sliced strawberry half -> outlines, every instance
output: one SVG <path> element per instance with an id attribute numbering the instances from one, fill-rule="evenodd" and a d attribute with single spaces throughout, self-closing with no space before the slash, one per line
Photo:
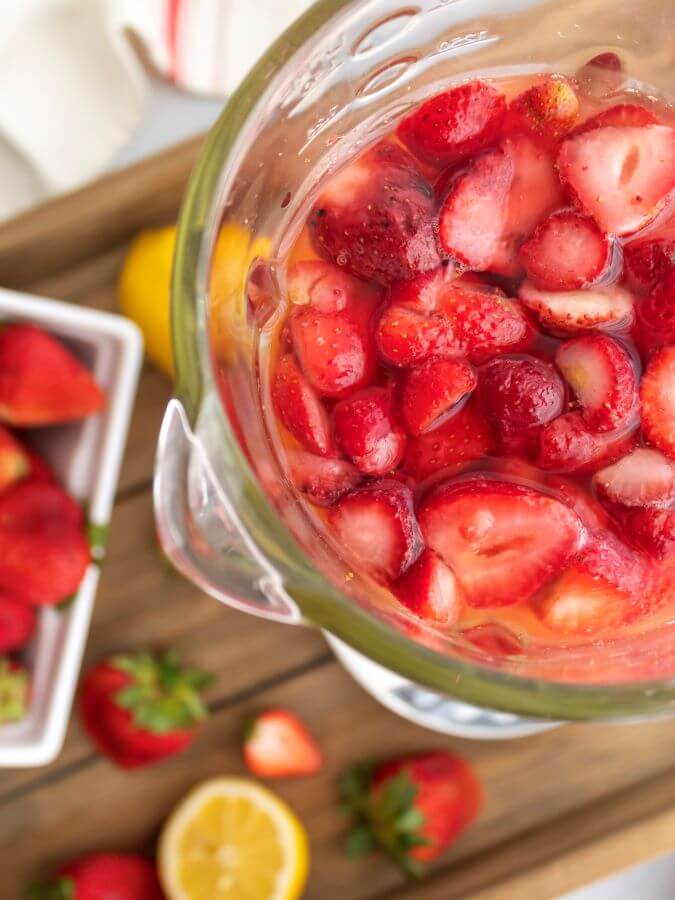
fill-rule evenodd
<path id="1" fill-rule="evenodd" d="M 645 507 L 631 510 L 624 518 L 623 522 L 632 540 L 652 557 L 662 561 L 675 558 L 675 508 L 660 509 L 655 507 Z"/>
<path id="2" fill-rule="evenodd" d="M 513 605 L 525 600 L 564 568 L 573 554 L 578 551 L 584 537 L 584 528 L 578 516 L 568 507 L 551 496 L 528 487 L 478 476 L 446 482 L 432 490 L 422 503 L 419 514 L 420 525 L 426 542 L 456 574 L 471 606 L 482 608 Z"/>
<path id="3" fill-rule="evenodd" d="M 587 529 L 604 529 L 609 527 L 610 519 L 606 510 L 592 494 L 570 479 L 556 475 L 546 474 L 544 481 L 548 488 L 554 491 L 556 495 L 575 511 Z"/>
<path id="4" fill-rule="evenodd" d="M 665 505 L 675 498 L 675 467 L 671 461 L 657 450 L 641 447 L 636 449 L 613 464 L 597 472 L 594 478 L 594 484 L 598 492 L 610 502 L 626 506 Z"/>
<path id="5" fill-rule="evenodd" d="M 440 264 L 434 232 L 434 193 L 411 155 L 395 143 L 383 141 L 331 178 L 313 209 L 308 222 L 314 245 L 319 253 L 353 274 L 385 284 L 413 277 L 419 273 L 434 269 Z"/>
<path id="6" fill-rule="evenodd" d="M 481 364 L 496 356 L 524 351 L 533 343 L 535 332 L 518 303 L 506 298 L 497 290 L 458 284 L 447 291 L 443 304 L 443 308 L 451 323 L 456 343 L 472 364 Z"/>
<path id="7" fill-rule="evenodd" d="M 291 451 L 288 456 L 291 480 L 295 488 L 302 493 L 315 504 L 321 506 L 331 506 L 344 494 L 356 487 L 363 477 L 358 469 L 346 460 L 334 458 L 325 458 L 301 451 Z"/>
<path id="8" fill-rule="evenodd" d="M 323 762 L 322 754 L 316 741 L 302 721 L 296 715 L 285 709 L 270 709 L 258 715 L 248 726 L 244 742 L 244 757 L 247 768 L 256 776 L 264 778 L 295 777 L 315 774 L 321 769 Z"/>
<path id="9" fill-rule="evenodd" d="M 634 432 L 618 436 L 591 431 L 579 412 L 573 411 L 560 416 L 545 426 L 539 436 L 539 449 L 538 464 L 541 468 L 562 473 L 587 473 L 596 471 L 599 467 L 610 464 L 633 449 L 636 439 Z"/>
<path id="10" fill-rule="evenodd" d="M 403 466 L 403 470 L 414 479 L 422 481 L 440 472 L 454 475 L 471 463 L 492 452 L 494 440 L 491 428 L 471 398 L 469 402 L 460 408 L 452 417 L 430 432 L 409 440 Z"/>
<path id="11" fill-rule="evenodd" d="M 574 88 L 568 81 L 558 78 L 548 78 L 515 98 L 509 106 L 507 118 L 507 128 L 511 131 L 528 131 L 551 147 L 556 148 L 557 143 L 568 133 L 575 124 L 579 116 L 580 104 Z"/>
<path id="12" fill-rule="evenodd" d="M 672 216 L 668 221 L 645 236 L 632 241 L 624 246 L 624 259 L 626 273 L 631 284 L 642 291 L 660 292 L 667 283 L 671 285 L 675 284 L 675 216 Z"/>
<path id="13" fill-rule="evenodd" d="M 606 233 L 620 235 L 632 234 L 647 225 L 665 205 L 675 184 L 675 131 L 667 126 L 651 125 L 643 127 L 608 127 L 600 128 L 569 138 L 564 142 L 557 160 L 561 176 L 570 186 L 583 207 Z"/>
<path id="14" fill-rule="evenodd" d="M 670 458 L 675 458 L 675 347 L 664 347 L 653 356 L 647 367 L 640 386 L 641 420 L 643 431 L 648 441 Z"/>
<path id="15" fill-rule="evenodd" d="M 324 313 L 316 311 L 311 306 L 301 307 L 290 316 L 290 328 L 293 347 L 301 368 L 310 385 L 322 396 L 339 397 L 366 385 L 372 380 L 376 372 L 377 358 L 370 322 L 375 306 L 364 302 L 352 305 L 336 313 Z"/>
<path id="16" fill-rule="evenodd" d="M 334 455 L 335 451 L 329 418 L 320 400 L 300 370 L 293 356 L 288 354 L 280 359 L 275 372 L 272 384 L 272 400 L 276 413 L 285 427 L 306 449 L 321 456 Z"/>
<path id="17" fill-rule="evenodd" d="M 423 313 L 402 305 L 395 304 L 386 307 L 379 320 L 376 332 L 376 342 L 380 355 L 385 362 L 398 367 L 406 367 L 418 364 L 434 356 L 445 356 L 456 352 L 452 324 L 448 316 L 440 312 Z"/>
<path id="18" fill-rule="evenodd" d="M 402 420 L 409 434 L 418 436 L 438 426 L 450 414 L 457 403 L 475 388 L 477 381 L 476 374 L 471 366 L 459 360 L 448 359 L 431 361 L 409 371 L 404 376 L 401 389 L 401 414 Z"/>
<path id="19" fill-rule="evenodd" d="M 540 428 L 561 414 L 565 399 L 565 387 L 558 373 L 552 365 L 532 356 L 503 356 L 491 361 L 480 369 L 479 399 L 500 437 L 503 449 L 513 446 L 513 441 L 524 448 L 530 436 L 537 436 Z"/>
<path id="20" fill-rule="evenodd" d="M 532 282 L 526 281 L 521 286 L 519 294 L 523 304 L 535 314 L 544 328 L 555 333 L 573 333 L 601 328 L 609 326 L 628 327 L 632 324 L 634 316 L 634 303 L 631 293 L 618 285 L 581 290 L 553 292 L 539 289 Z"/>
<path id="21" fill-rule="evenodd" d="M 360 280 L 350 275 L 339 267 L 323 260 L 308 260 L 295 263 L 288 268 L 286 283 L 288 299 L 292 307 L 311 306 L 314 311 L 329 314 L 337 313 L 345 309 L 364 304 L 371 307 L 380 300 L 380 291 L 375 285 Z"/>
<path id="22" fill-rule="evenodd" d="M 398 128 L 397 135 L 413 154 L 423 161 L 433 164 L 451 165 L 476 153 L 488 146 L 498 136 L 506 109 L 504 97 L 495 87 L 485 82 L 473 81 L 441 93 L 425 102 L 411 114 L 403 119 Z"/>
<path id="23" fill-rule="evenodd" d="M 425 550 L 419 558 L 393 585 L 392 589 L 398 600 L 413 614 L 425 620 L 441 623 L 447 626 L 454 625 L 460 617 L 461 607 L 460 590 L 453 572 L 431 551 Z"/>
<path id="24" fill-rule="evenodd" d="M 641 611 L 640 600 L 649 590 L 651 575 L 647 562 L 609 532 L 603 531 L 591 534 L 577 564 L 566 572 L 532 602 L 534 611 L 551 630 L 565 634 L 595 634 L 617 628 L 632 621 Z"/>
<path id="25" fill-rule="evenodd" d="M 329 522 L 337 543 L 342 549 L 346 558 L 352 565 L 369 573 L 376 579 L 392 580 L 401 576 L 415 561 L 423 550 L 423 543 L 414 512 L 411 490 L 396 479 L 383 479 L 358 488 L 341 498 L 329 512 Z"/>
<path id="26" fill-rule="evenodd" d="M 533 234 L 520 248 L 520 259 L 529 277 L 536 288 L 551 291 L 569 291 L 588 286 L 602 275 L 608 267 L 612 253 L 611 241 L 599 229 L 591 218 L 570 210 L 563 210 L 550 216 L 538 225 Z"/>
<path id="27" fill-rule="evenodd" d="M 639 128 L 660 123 L 656 115 L 644 107 L 634 104 L 626 104 L 615 105 L 587 119 L 575 129 L 574 134 L 576 135 L 606 127 L 630 127 Z"/>
<path id="28" fill-rule="evenodd" d="M 343 452 L 350 457 L 360 471 L 368 475 L 381 475 L 389 473 L 399 465 L 405 452 L 406 437 L 394 409 L 391 393 L 387 388 L 373 387 L 360 392 L 348 399 L 339 402 L 334 409 L 333 420 L 336 439 Z"/>
<path id="29" fill-rule="evenodd" d="M 0 494 L 14 483 L 27 475 L 29 471 L 29 459 L 24 449 L 9 430 L 0 425 Z"/>
<path id="30" fill-rule="evenodd" d="M 616 430 L 628 424 L 636 409 L 637 380 L 632 360 L 628 352 L 619 342 L 604 334 L 594 333 L 574 338 L 563 344 L 556 353 L 555 361 L 578 399 L 584 420 L 593 431 L 604 432 Z"/>

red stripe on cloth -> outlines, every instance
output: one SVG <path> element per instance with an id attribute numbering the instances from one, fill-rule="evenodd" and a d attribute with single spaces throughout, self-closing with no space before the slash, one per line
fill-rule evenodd
<path id="1" fill-rule="evenodd" d="M 167 5 L 167 41 L 169 54 L 170 68 L 169 75 L 175 82 L 178 78 L 179 67 L 178 50 L 178 23 L 181 4 L 181 0 L 168 0 Z"/>

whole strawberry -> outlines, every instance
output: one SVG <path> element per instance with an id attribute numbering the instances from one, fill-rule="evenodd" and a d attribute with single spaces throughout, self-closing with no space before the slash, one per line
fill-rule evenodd
<path id="1" fill-rule="evenodd" d="M 198 669 L 182 667 L 172 652 L 158 657 L 146 651 L 133 654 L 116 656 L 100 663 L 88 672 L 83 682 L 79 699 L 79 710 L 82 723 L 99 750 L 120 766 L 129 769 L 140 767 L 179 753 L 191 744 L 207 711 L 200 694 L 211 681 L 211 675 Z"/>
<path id="2" fill-rule="evenodd" d="M 347 851 L 350 856 L 358 856 L 377 846 L 381 847 L 410 875 L 421 875 L 424 865 L 440 856 L 475 819 L 482 803 L 482 790 L 476 776 L 468 763 L 455 754 L 444 751 L 433 751 L 397 758 L 372 766 L 359 766 L 347 771 L 341 780 L 340 788 L 345 805 L 355 818 L 355 825 L 347 840 Z"/>
<path id="3" fill-rule="evenodd" d="M 163 900 L 154 864 L 141 856 L 126 854 L 94 854 L 62 866 L 53 880 L 31 886 L 28 893 L 29 900 Z"/>

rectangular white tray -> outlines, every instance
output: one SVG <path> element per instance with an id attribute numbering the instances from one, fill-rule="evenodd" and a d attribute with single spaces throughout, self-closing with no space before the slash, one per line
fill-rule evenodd
<path id="1" fill-rule="evenodd" d="M 50 464 L 66 490 L 85 505 L 88 521 L 104 532 L 110 520 L 142 359 L 143 347 L 141 333 L 134 324 L 119 316 L 0 288 L 0 322 L 15 321 L 28 322 L 41 327 L 63 341 L 90 370 L 107 395 L 106 407 L 101 414 L 81 422 L 31 432 L 31 442 Z M 32 673 L 32 697 L 28 714 L 21 722 L 0 728 L 0 767 L 36 767 L 53 761 L 61 751 L 69 718 L 87 636 L 100 572 L 99 566 L 92 562 L 72 603 L 65 610 L 45 609 L 41 611 L 36 636 L 23 655 Z M 102 555 L 103 548 L 94 548 L 94 557 Z"/>

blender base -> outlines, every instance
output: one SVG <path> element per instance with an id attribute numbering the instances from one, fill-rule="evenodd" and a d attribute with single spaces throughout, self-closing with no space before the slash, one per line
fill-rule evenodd
<path id="1" fill-rule="evenodd" d="M 559 727 L 561 722 L 527 718 L 505 712 L 481 708 L 434 692 L 394 673 L 369 659 L 328 633 L 324 633 L 327 641 L 341 664 L 361 687 L 386 708 L 410 722 L 438 733 L 462 738 L 484 740 L 503 740 L 524 737 Z"/>

